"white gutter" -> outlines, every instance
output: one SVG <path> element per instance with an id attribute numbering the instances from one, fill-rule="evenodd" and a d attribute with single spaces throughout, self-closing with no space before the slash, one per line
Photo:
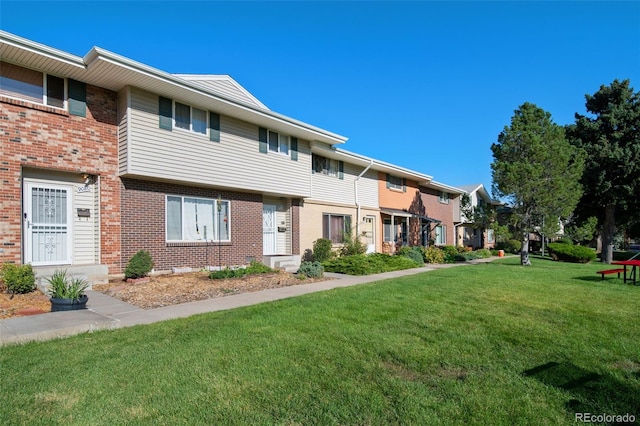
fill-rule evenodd
<path id="1" fill-rule="evenodd" d="M 373 166 L 374 162 L 372 159 L 369 164 L 355 179 L 354 182 L 354 189 L 355 201 L 357 209 L 356 226 L 356 238 L 359 238 L 360 234 L 360 222 L 361 206 L 358 197 L 358 182 L 361 177 Z"/>

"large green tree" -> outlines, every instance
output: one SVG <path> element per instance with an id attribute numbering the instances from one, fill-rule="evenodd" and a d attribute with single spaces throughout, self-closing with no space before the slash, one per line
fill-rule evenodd
<path id="1" fill-rule="evenodd" d="M 628 80 L 620 81 L 614 80 L 609 86 L 602 85 L 594 95 L 586 95 L 586 109 L 591 116 L 576 114 L 576 124 L 568 127 L 568 135 L 573 144 L 587 153 L 586 168 L 581 181 L 585 189 L 578 211 L 585 217 L 592 215 L 598 217 L 601 229 L 603 252 L 601 256 L 603 262 L 611 263 L 613 256 L 614 238 L 617 224 L 623 228 L 631 228 L 637 220 L 640 202 L 640 93 L 633 90 Z"/>
<path id="2" fill-rule="evenodd" d="M 494 195 L 511 203 L 513 224 L 522 238 L 521 265 L 530 265 L 529 252 L 529 234 L 538 231 L 544 222 L 548 234 L 553 228 L 557 230 L 560 220 L 569 216 L 580 198 L 582 191 L 579 181 L 584 168 L 584 159 L 581 151 L 574 148 L 566 139 L 564 128 L 554 123 L 549 113 L 531 103 L 524 103 L 515 112 L 509 125 L 499 134 L 497 143 L 491 144 L 494 160 L 491 165 L 493 182 L 492 187 Z"/>

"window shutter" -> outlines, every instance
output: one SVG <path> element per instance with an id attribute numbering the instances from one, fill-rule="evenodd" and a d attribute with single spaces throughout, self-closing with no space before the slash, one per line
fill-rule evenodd
<path id="1" fill-rule="evenodd" d="M 344 163 L 343 161 L 339 161 L 338 166 L 339 166 L 338 175 L 339 179 L 343 180 L 344 178 Z"/>
<path id="2" fill-rule="evenodd" d="M 213 112 L 209 112 L 210 140 L 214 142 L 220 142 L 220 115 Z"/>
<path id="3" fill-rule="evenodd" d="M 386 174 L 386 188 L 389 189 L 390 187 L 390 175 L 388 174 Z"/>
<path id="4" fill-rule="evenodd" d="M 295 137 L 291 137 L 290 142 L 291 160 L 296 161 L 298 161 L 298 139 Z"/>
<path id="5" fill-rule="evenodd" d="M 346 215 L 344 218 L 345 224 L 345 228 L 344 230 L 345 234 L 350 234 L 352 229 L 351 226 L 351 215 Z"/>
<path id="6" fill-rule="evenodd" d="M 406 180 L 404 177 L 402 180 L 403 190 L 403 192 L 406 192 L 407 191 Z"/>
<path id="7" fill-rule="evenodd" d="M 159 127 L 168 130 L 172 130 L 172 123 L 173 119 L 172 114 L 172 99 L 166 98 L 159 96 Z"/>
<path id="8" fill-rule="evenodd" d="M 262 153 L 267 153 L 267 129 L 260 127 L 259 130 L 259 152 Z"/>
<path id="9" fill-rule="evenodd" d="M 86 84 L 69 78 L 68 83 L 68 95 L 69 113 L 76 116 L 86 117 Z"/>

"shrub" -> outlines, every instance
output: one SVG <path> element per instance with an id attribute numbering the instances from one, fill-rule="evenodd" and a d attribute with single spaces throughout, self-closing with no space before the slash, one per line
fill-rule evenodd
<path id="1" fill-rule="evenodd" d="M 263 264 L 259 262 L 254 260 L 249 265 L 245 267 L 231 268 L 227 267 L 223 269 L 216 271 L 212 271 L 209 275 L 209 279 L 221 279 L 240 278 L 246 275 L 262 274 L 265 273 L 273 272 L 274 270 Z"/>
<path id="2" fill-rule="evenodd" d="M 322 238 L 317 240 L 313 244 L 313 261 L 323 262 L 332 258 L 333 256 L 332 248 L 332 244 L 331 240 Z"/>
<path id="3" fill-rule="evenodd" d="M 548 248 L 554 261 L 555 260 L 565 261 L 575 263 L 587 263 L 592 261 L 596 258 L 596 254 L 594 250 L 590 248 L 582 246 L 577 246 L 560 243 L 549 243 Z"/>
<path id="4" fill-rule="evenodd" d="M 407 257 L 415 262 L 419 265 L 424 265 L 424 259 L 422 251 L 422 248 L 418 246 L 413 247 L 402 247 L 398 250 L 397 255 Z"/>
<path id="5" fill-rule="evenodd" d="M 246 269 L 242 268 L 232 269 L 228 267 L 217 271 L 212 271 L 209 275 L 209 279 L 222 279 L 239 278 L 247 275 Z"/>
<path id="6" fill-rule="evenodd" d="M 133 279 L 141 278 L 147 276 L 153 268 L 154 264 L 152 260 L 151 256 L 149 252 L 145 250 L 140 250 L 132 256 L 128 263 L 124 272 L 126 279 L 132 278 Z"/>
<path id="7" fill-rule="evenodd" d="M 423 258 L 426 263 L 436 264 L 445 263 L 445 253 L 439 248 L 435 246 L 431 246 L 424 249 L 423 252 Z"/>
<path id="8" fill-rule="evenodd" d="M 297 272 L 297 273 L 306 277 L 313 278 L 319 278 L 323 277 L 324 272 L 324 268 L 320 262 L 311 262 L 305 261 L 307 262 L 302 262 Z"/>
<path id="9" fill-rule="evenodd" d="M 553 242 L 558 243 L 572 245 L 574 244 L 572 239 L 568 237 L 562 237 L 557 240 Z"/>
<path id="10" fill-rule="evenodd" d="M 403 256 L 395 256 L 379 253 L 373 253 L 368 255 L 358 254 L 360 255 L 344 256 L 326 261 L 322 264 L 327 272 L 333 272 L 351 275 L 366 275 L 405 269 L 415 268 L 419 265 L 413 260 Z"/>
<path id="11" fill-rule="evenodd" d="M 441 247 L 440 248 L 444 254 L 444 263 L 454 263 L 455 261 L 455 256 L 460 252 L 459 249 L 454 246 L 450 245 L 446 245 Z M 463 249 L 462 247 L 459 248 Z"/>
<path id="12" fill-rule="evenodd" d="M 384 270 L 384 263 L 376 257 L 359 254 L 360 255 L 346 256 L 327 260 L 321 264 L 327 272 L 341 273 L 351 275 L 365 275 L 383 272 Z"/>
<path id="13" fill-rule="evenodd" d="M 260 262 L 254 260 L 250 262 L 250 264 L 244 269 L 246 272 L 246 274 L 260 274 L 274 272 L 274 270 Z"/>
<path id="14" fill-rule="evenodd" d="M 345 233 L 343 238 L 344 238 L 343 246 L 341 247 L 340 252 L 341 256 L 346 256 L 366 253 L 366 246 L 358 237 L 354 237 L 352 233 Z"/>
<path id="15" fill-rule="evenodd" d="M 522 242 L 516 239 L 512 239 L 507 241 L 498 243 L 496 248 L 504 250 L 507 253 L 511 253 L 516 254 L 520 252 L 522 246 Z"/>
<path id="16" fill-rule="evenodd" d="M 479 249 L 474 252 L 478 255 L 478 258 L 489 258 L 493 255 L 492 254 L 491 250 L 487 249 Z"/>
<path id="17" fill-rule="evenodd" d="M 0 278 L 4 283 L 7 288 L 7 291 L 12 294 L 22 294 L 32 292 L 35 288 L 35 275 L 30 264 L 17 265 L 9 263 L 4 263 L 0 271 Z"/>

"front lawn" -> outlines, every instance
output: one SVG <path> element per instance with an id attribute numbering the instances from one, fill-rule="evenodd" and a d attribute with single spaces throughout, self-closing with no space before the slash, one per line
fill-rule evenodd
<path id="1" fill-rule="evenodd" d="M 382 424 L 450 424 L 507 425 L 574 424 L 575 413 L 622 415 L 630 413 L 640 418 L 640 286 L 623 285 L 621 280 L 596 276 L 599 264 L 567 264 L 534 258 L 532 267 L 520 267 L 517 256 L 483 264 L 454 267 L 401 278 L 318 293 L 240 309 L 113 331 L 104 331 L 48 342 L 0 348 L 0 415 L 4 424 Z"/>

